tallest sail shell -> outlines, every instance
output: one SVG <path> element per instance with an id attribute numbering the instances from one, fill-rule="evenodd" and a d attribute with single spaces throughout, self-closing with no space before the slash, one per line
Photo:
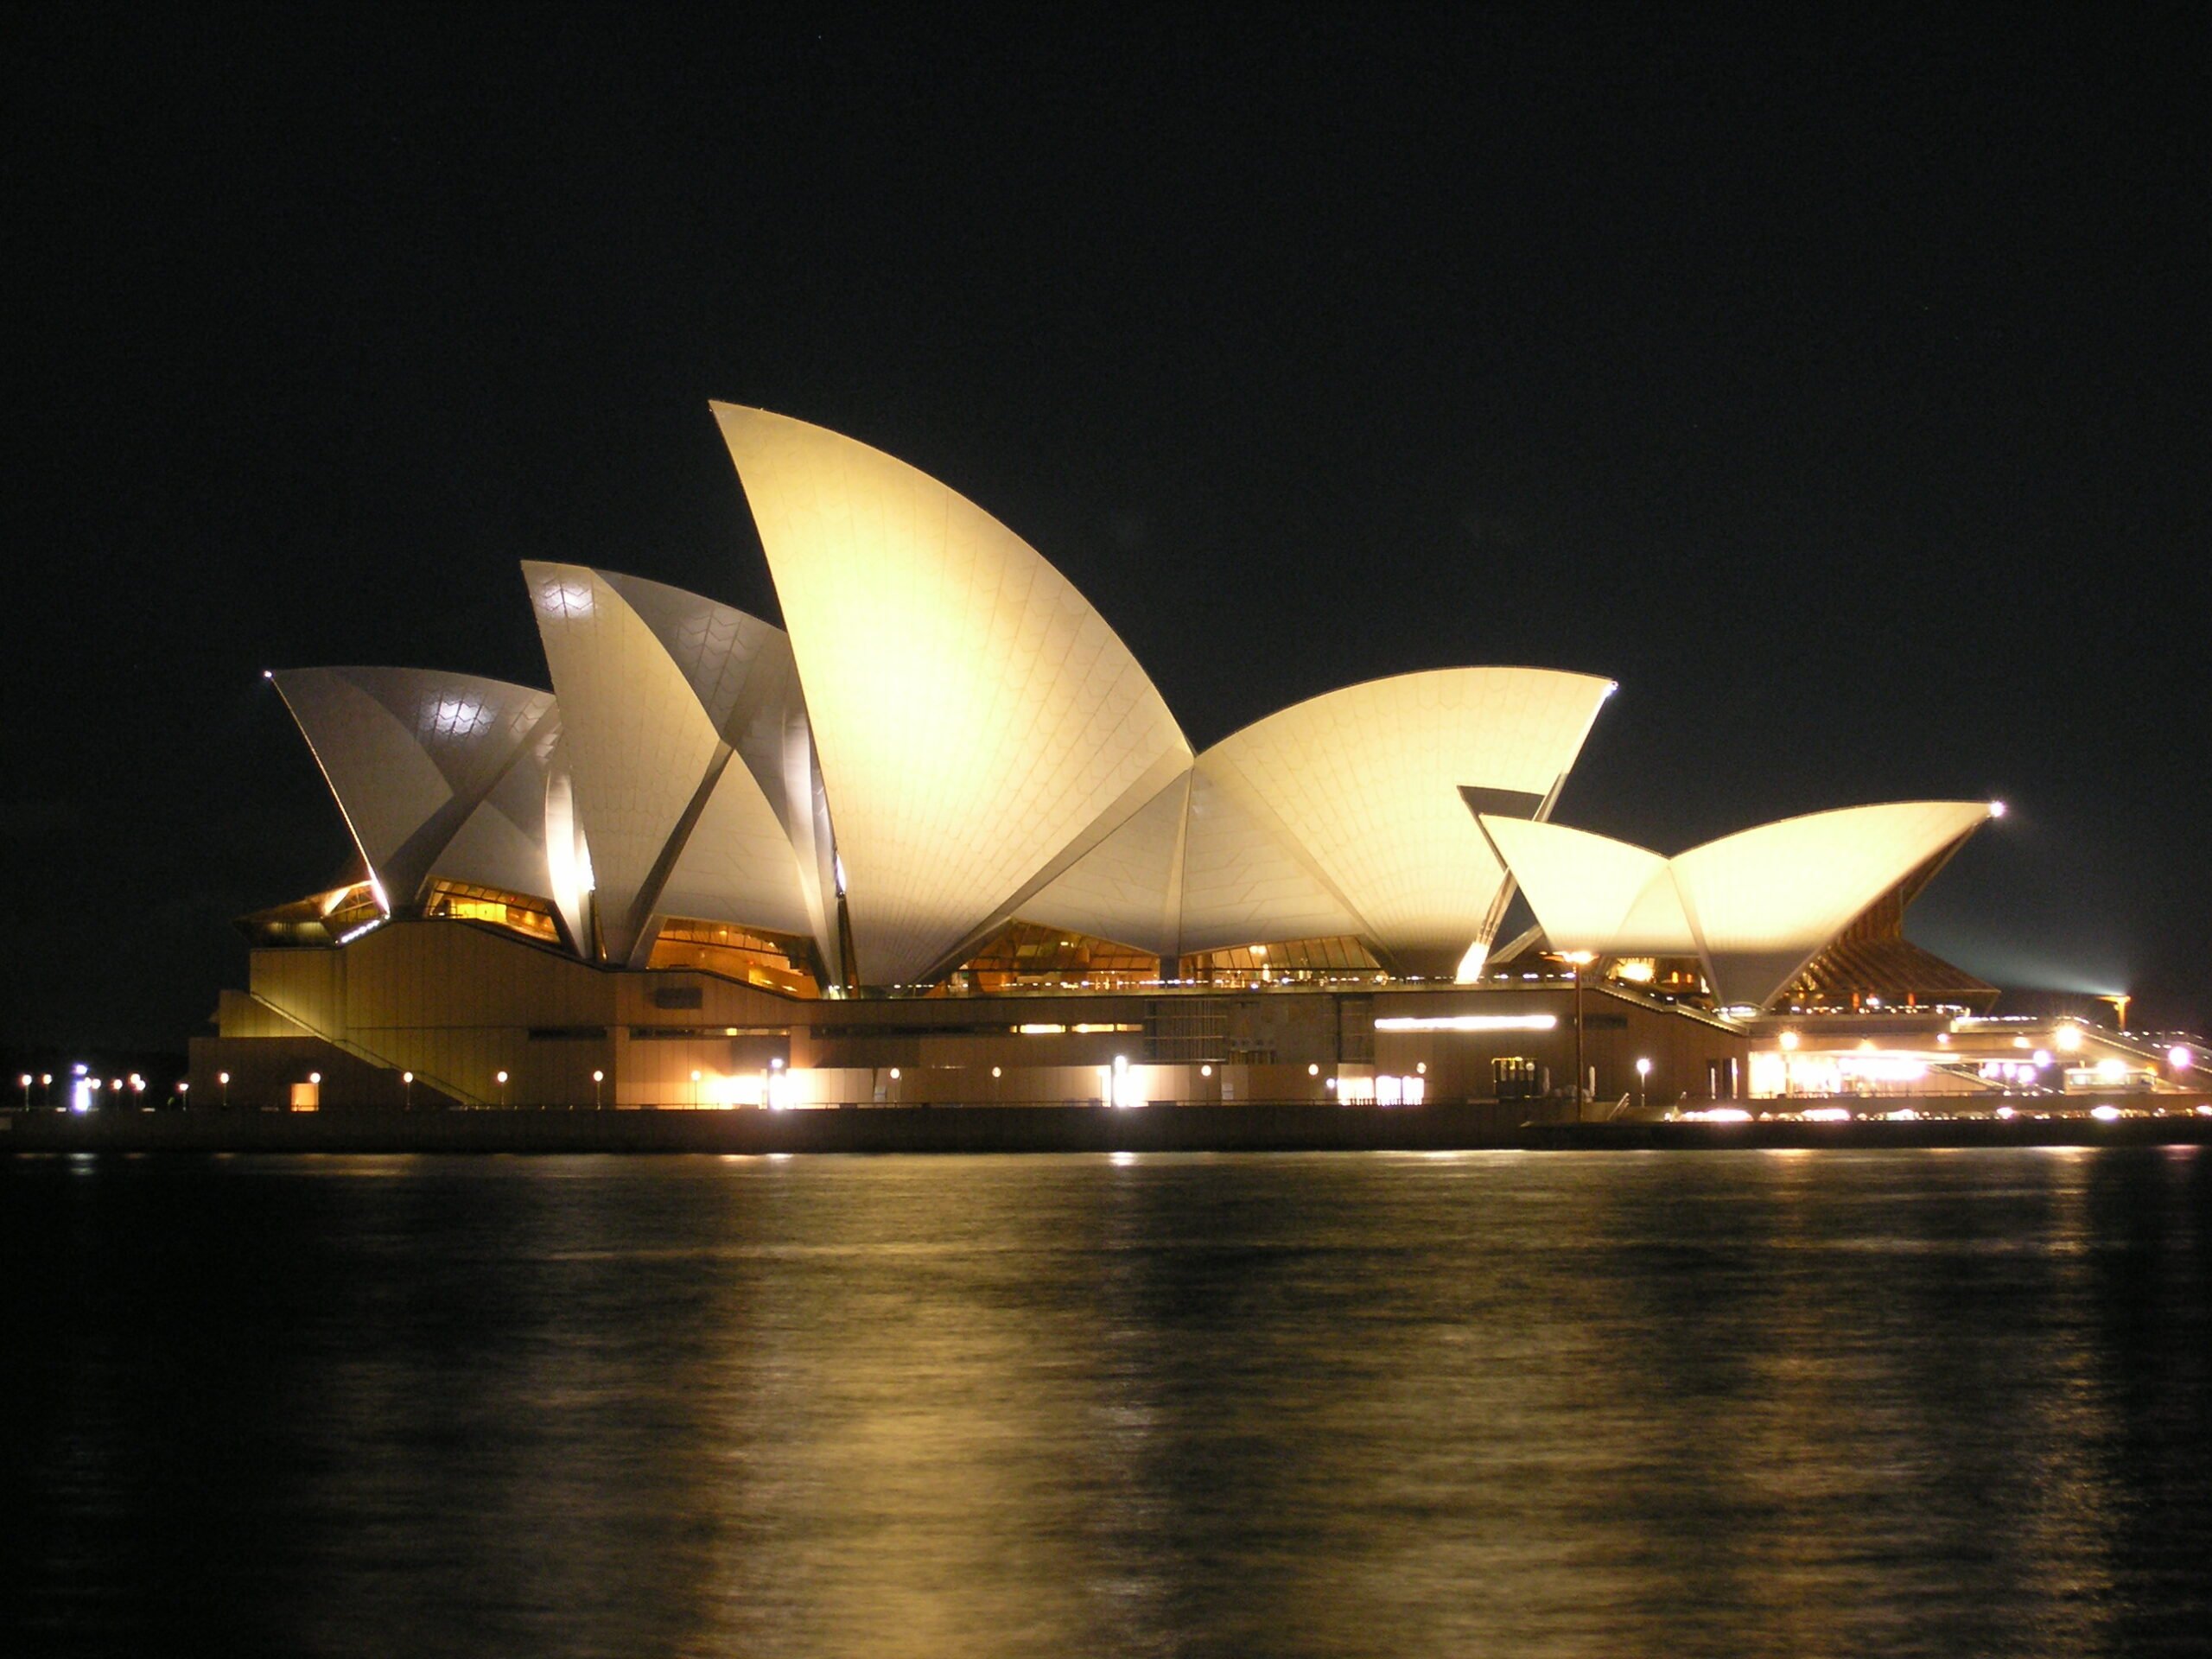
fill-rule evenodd
<path id="1" fill-rule="evenodd" d="M 1121 639 L 1065 578 L 1005 526 L 942 483 L 864 444 L 807 423 L 751 409 L 716 404 L 715 411 L 755 518 L 798 663 L 835 833 L 860 976 L 876 985 L 917 981 L 1088 850 L 1189 766 L 1192 754 L 1166 703 Z"/>

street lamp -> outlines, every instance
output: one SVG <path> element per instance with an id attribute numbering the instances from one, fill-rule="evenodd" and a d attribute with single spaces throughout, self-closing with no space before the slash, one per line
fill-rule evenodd
<path id="1" fill-rule="evenodd" d="M 603 1109 L 602 1089 L 604 1078 L 603 1070 L 594 1069 L 591 1077 L 594 1086 L 594 1109 Z"/>
<path id="2" fill-rule="evenodd" d="M 177 1087 L 180 1107 L 188 1107 L 188 1093 L 190 1085 L 188 1081 L 180 1081 Z"/>
<path id="3" fill-rule="evenodd" d="M 1645 1105 L 1645 1090 L 1653 1064 L 1649 1058 L 1639 1057 L 1634 1065 L 1638 1077 L 1637 1096 L 1637 1109 L 1640 1115 Z"/>
<path id="4" fill-rule="evenodd" d="M 22 1093 L 22 1109 L 27 1112 L 29 1109 L 29 1093 L 33 1079 L 32 1074 L 26 1072 L 22 1074 L 19 1079 Z"/>
<path id="5" fill-rule="evenodd" d="M 218 1080 L 222 1096 L 222 1106 L 227 1110 L 228 1100 L 227 1090 L 231 1080 L 231 1075 L 226 1070 L 218 1073 Z"/>
<path id="6" fill-rule="evenodd" d="M 403 1071 L 402 1077 L 403 1084 L 403 1103 L 404 1110 L 411 1110 L 411 1087 L 414 1077 L 412 1071 Z"/>
<path id="7" fill-rule="evenodd" d="M 499 1105 L 504 1109 L 505 1102 L 505 1092 L 510 1074 L 505 1070 L 499 1070 L 495 1075 L 495 1082 L 498 1087 Z"/>

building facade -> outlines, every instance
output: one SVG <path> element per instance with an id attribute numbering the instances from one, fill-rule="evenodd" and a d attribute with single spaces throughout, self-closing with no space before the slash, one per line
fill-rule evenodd
<path id="1" fill-rule="evenodd" d="M 1904 1003 L 1931 1021 L 1985 1013 L 1993 992 L 1904 940 L 1904 906 L 1997 808 L 1974 801 L 1860 806 L 1760 827 L 1671 858 L 1550 822 L 1611 682 L 1542 668 L 1467 666 L 1370 680 L 1308 699 L 1198 752 L 1122 639 L 1061 574 L 1007 527 L 938 480 L 849 437 L 760 410 L 715 405 L 782 602 L 784 627 L 664 584 L 577 565 L 528 561 L 522 571 L 551 688 L 397 668 L 314 668 L 271 674 L 330 785 L 360 859 L 355 881 L 250 917 L 251 976 L 194 1048 L 194 1097 L 383 1108 L 416 1104 L 701 1107 L 1334 1100 L 1357 1106 L 1493 1098 L 1631 1103 L 1736 1100 L 1759 1086 L 1761 1031 L 1790 1009 Z M 1537 924 L 1503 944 L 1497 936 L 1517 891 Z"/>

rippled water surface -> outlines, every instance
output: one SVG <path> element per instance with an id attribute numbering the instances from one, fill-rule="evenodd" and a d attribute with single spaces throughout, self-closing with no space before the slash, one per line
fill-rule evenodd
<path id="1" fill-rule="evenodd" d="M 2212 1157 L 2202 1153 L 1970 1153 L 897 1159 L 24 1159 L 0 1165 L 0 1343 L 10 1389 L 0 1463 L 0 1580 L 11 1650 L 821 1656 L 2196 1652 L 2212 1630 Z"/>

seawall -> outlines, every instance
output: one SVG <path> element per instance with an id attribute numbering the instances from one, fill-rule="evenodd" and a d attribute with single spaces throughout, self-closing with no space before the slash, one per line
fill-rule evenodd
<path id="1" fill-rule="evenodd" d="M 2191 1114 L 2183 1097 L 2164 1116 L 1924 1119 L 1915 1121 L 1575 1123 L 1556 1120 L 1563 1108 L 1541 1103 L 1460 1103 L 1389 1108 L 1303 1103 L 1153 1106 L 1119 1111 L 1090 1106 L 892 1107 L 792 1111 L 457 1110 L 410 1113 L 192 1111 L 0 1114 L 0 1153 L 653 1154 L 1203 1152 L 1800 1148 L 2212 1144 L 2212 1116 Z"/>

